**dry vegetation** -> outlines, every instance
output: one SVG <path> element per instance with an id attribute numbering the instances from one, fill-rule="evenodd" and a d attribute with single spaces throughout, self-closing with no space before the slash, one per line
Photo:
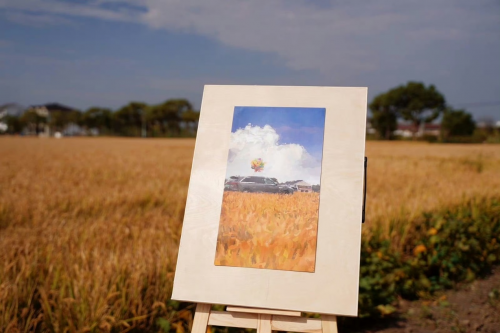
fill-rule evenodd
<path id="1" fill-rule="evenodd" d="M 392 239 L 393 245 L 397 247 L 404 238 L 408 236 L 407 231 L 411 229 L 411 224 L 423 211 L 432 211 L 443 208 L 462 204 L 469 199 L 500 197 L 500 145 L 455 145 L 402 142 L 367 142 L 366 153 L 369 159 L 368 170 L 367 219 L 364 229 L 366 237 L 375 229 L 385 233 Z"/>
<path id="2" fill-rule="evenodd" d="M 292 195 L 261 193 L 248 193 L 226 192 L 224 194 L 215 261 L 215 265 L 314 272 L 316 248 L 319 200 L 319 193 L 296 193 Z"/>
<path id="3" fill-rule="evenodd" d="M 155 313 L 164 311 L 164 303 L 170 296 L 192 157 L 193 141 L 179 140 L 150 141 L 109 139 L 87 139 L 50 140 L 28 139 L 0 139 L 0 314 L 0 332 L 7 331 L 6 326 L 31 331 L 36 326 L 56 331 L 100 328 L 104 330 L 112 326 L 127 327 L 141 324 L 146 326 Z"/>
<path id="4" fill-rule="evenodd" d="M 124 330 L 150 327 L 159 315 L 189 319 L 189 312 L 168 313 L 164 304 L 170 295 L 194 144 L 192 140 L 88 139 L 70 139 L 0 138 L 0 331 L 30 331 L 35 328 L 52 331 L 106 331 L 113 327 Z M 458 204 L 469 197 L 500 197 L 500 147 L 496 145 L 433 145 L 418 143 L 387 143 L 369 142 L 366 149 L 369 162 L 367 222 L 364 229 L 368 233 L 377 225 L 383 225 L 387 233 L 404 233 L 404 226 L 422 211 Z"/>

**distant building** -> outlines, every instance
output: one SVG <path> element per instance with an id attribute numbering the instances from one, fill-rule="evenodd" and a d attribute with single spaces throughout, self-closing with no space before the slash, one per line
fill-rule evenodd
<path id="1" fill-rule="evenodd" d="M 478 129 L 491 130 L 495 129 L 496 128 L 500 128 L 500 121 L 496 121 L 495 123 L 495 120 L 490 118 L 483 118 L 476 122 L 476 126 Z"/>
<path id="2" fill-rule="evenodd" d="M 411 138 L 415 133 L 415 137 L 421 137 L 425 135 L 436 136 L 437 138 L 440 134 L 441 128 L 441 124 L 435 124 L 423 123 L 417 128 L 412 124 L 398 124 L 397 129 L 392 133 L 396 136 L 407 138 Z"/>
<path id="3" fill-rule="evenodd" d="M 376 129 L 372 127 L 371 119 L 367 119 L 366 128 L 366 133 L 372 135 L 376 134 Z"/>
<path id="4" fill-rule="evenodd" d="M 70 112 L 77 111 L 77 110 L 67 106 L 57 103 L 47 103 L 49 104 L 39 105 L 34 105 L 29 108 L 29 110 L 33 110 L 34 111 L 39 115 L 43 117 L 48 117 L 50 113 L 58 111 L 63 112 Z"/>
<path id="5" fill-rule="evenodd" d="M 55 112 L 68 113 L 77 111 L 76 109 L 57 103 L 46 103 L 48 104 L 30 106 L 27 111 L 34 111 L 38 116 L 48 119 L 45 123 L 38 125 L 42 127 L 42 131 L 37 131 L 38 135 L 43 136 L 48 136 L 53 135 L 57 132 L 60 135 L 69 136 L 80 135 L 84 132 L 82 128 L 76 124 L 70 123 L 59 129 L 54 132 L 54 129 L 50 128 L 50 122 L 51 114 Z"/>

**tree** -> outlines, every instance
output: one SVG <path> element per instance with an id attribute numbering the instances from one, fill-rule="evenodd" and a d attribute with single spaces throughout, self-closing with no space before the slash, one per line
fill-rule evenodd
<path id="1" fill-rule="evenodd" d="M 397 118 L 400 117 L 413 123 L 413 137 L 423 123 L 429 123 L 438 118 L 445 108 L 446 104 L 444 96 L 432 85 L 426 86 L 422 83 L 409 81 L 406 85 L 401 85 L 375 97 L 373 101 L 370 105 L 374 118 L 372 125 L 387 138 L 389 138 L 388 134 L 397 124 Z M 379 131 L 384 129 L 384 133 Z"/>
<path id="2" fill-rule="evenodd" d="M 81 124 L 87 129 L 97 129 L 101 132 L 107 132 L 111 131 L 112 127 L 112 119 L 113 115 L 111 110 L 106 108 L 95 107 L 91 107 L 86 111 L 82 114 Z"/>
<path id="3" fill-rule="evenodd" d="M 441 125 L 442 127 L 444 138 L 447 138 L 451 136 L 469 136 L 473 134 L 475 129 L 476 125 L 471 115 L 464 110 L 455 110 L 450 108 L 445 111 L 443 117 Z"/>
<path id="4" fill-rule="evenodd" d="M 373 100 L 369 105 L 369 107 L 372 113 L 371 124 L 381 138 L 385 138 L 387 141 L 393 137 L 393 132 L 396 130 L 397 126 L 398 111 L 395 105 L 394 96 L 394 91 L 389 91 L 389 92 L 376 96 Z"/>
<path id="5" fill-rule="evenodd" d="M 48 117 L 49 123 L 53 131 L 63 131 L 66 126 L 72 123 L 75 124 L 80 124 L 82 115 L 80 111 L 74 110 L 66 111 L 68 110 L 55 110 L 50 112 Z"/>
<path id="6" fill-rule="evenodd" d="M 179 122 L 180 120 L 177 114 L 177 110 L 170 105 L 169 106 L 168 101 L 163 103 L 156 105 L 150 107 L 147 114 L 148 123 L 154 128 L 161 133 L 162 136 L 168 135 L 167 134 L 172 131 L 179 132 Z"/>
<path id="7" fill-rule="evenodd" d="M 124 135 L 133 136 L 139 136 L 141 127 L 145 117 L 145 113 L 148 108 L 147 104 L 140 102 L 131 102 L 117 111 L 113 115 L 113 128 L 116 132 Z"/>
<path id="8" fill-rule="evenodd" d="M 7 131 L 5 131 L 9 134 L 19 134 L 22 130 L 24 126 L 23 122 L 21 121 L 20 117 L 8 114 L 2 118 L 1 121 L 5 123 L 7 126 Z"/>
<path id="9" fill-rule="evenodd" d="M 408 82 L 406 86 L 399 86 L 394 93 L 395 104 L 399 112 L 404 119 L 413 123 L 414 127 L 414 137 L 421 124 L 429 123 L 438 118 L 440 114 L 444 111 L 446 104 L 444 96 L 436 89 L 434 85 L 429 85 L 427 88 L 423 83 L 417 82 Z"/>
<path id="10" fill-rule="evenodd" d="M 47 117 L 43 115 L 40 115 L 36 110 L 30 109 L 31 110 L 27 110 L 20 118 L 20 121 L 27 126 L 30 130 L 35 132 L 37 136 L 40 132 L 40 127 L 41 125 L 46 123 L 47 121 Z"/>
<path id="11" fill-rule="evenodd" d="M 181 135 L 181 123 L 191 124 L 197 120 L 196 115 L 195 115 L 190 102 L 184 99 L 171 99 L 160 104 L 150 107 L 148 114 L 148 123 L 150 123 L 161 131 L 162 135 L 177 136 Z"/>
<path id="12" fill-rule="evenodd" d="M 196 111 L 192 110 L 188 110 L 182 113 L 182 120 L 186 125 L 187 128 L 189 132 L 196 132 L 200 113 Z"/>

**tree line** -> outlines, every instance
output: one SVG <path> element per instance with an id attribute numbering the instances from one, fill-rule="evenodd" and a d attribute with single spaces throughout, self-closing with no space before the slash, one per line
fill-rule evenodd
<path id="1" fill-rule="evenodd" d="M 199 117 L 199 112 L 193 109 L 192 103 L 185 99 L 170 99 L 162 103 L 151 105 L 141 102 L 132 102 L 114 111 L 108 108 L 92 107 L 83 112 L 53 104 L 48 111 L 46 107 L 31 107 L 19 115 L 5 115 L 1 121 L 7 125 L 7 134 L 19 134 L 24 131 L 33 134 L 38 134 L 42 132 L 48 127 L 51 133 L 64 131 L 71 125 L 76 125 L 81 133 L 100 135 L 163 137 L 172 137 L 195 136 Z"/>
<path id="2" fill-rule="evenodd" d="M 399 120 L 408 122 L 412 125 L 413 139 L 421 127 L 436 120 L 441 116 L 441 123 L 440 138 L 443 142 L 454 138 L 472 136 L 476 128 L 476 124 L 470 113 L 463 109 L 455 109 L 448 105 L 443 94 L 439 92 L 434 85 L 426 85 L 420 82 L 413 82 L 411 81 L 406 84 L 396 87 L 376 96 L 369 105 L 372 115 L 370 122 L 372 126 L 376 131 L 379 138 L 388 140 L 394 139 Z"/>
<path id="3" fill-rule="evenodd" d="M 92 107 L 83 112 L 53 104 L 50 110 L 44 113 L 38 107 L 32 107 L 18 115 L 3 115 L 0 107 L 0 122 L 7 125 L 7 134 L 38 134 L 50 128 L 50 133 L 63 132 L 70 124 L 78 125 L 79 134 L 156 137 L 195 137 L 198 123 L 199 114 L 187 99 L 170 99 L 162 103 L 151 105 L 141 102 L 131 102 L 115 111 L 108 108 Z M 440 119 L 441 123 L 438 140 L 445 142 L 469 142 L 500 141 L 500 131 L 490 124 L 489 128 L 478 135 L 475 122 L 471 114 L 463 109 L 456 109 L 447 104 L 444 95 L 433 85 L 410 81 L 406 84 L 391 89 L 374 97 L 368 106 L 372 114 L 369 123 L 376 132 L 376 137 L 387 140 L 396 139 L 396 130 L 401 120 L 410 124 L 414 140 L 425 125 Z"/>

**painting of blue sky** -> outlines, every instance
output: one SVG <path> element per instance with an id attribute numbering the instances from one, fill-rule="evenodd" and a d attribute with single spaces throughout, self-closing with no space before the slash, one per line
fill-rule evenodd
<path id="1" fill-rule="evenodd" d="M 325 117 L 326 108 L 284 107 L 255 107 L 237 106 L 234 110 L 230 147 L 226 177 L 251 175 L 255 172 L 250 165 L 252 160 L 261 158 L 265 164 L 263 169 L 259 171 L 259 176 L 263 176 L 276 178 L 281 182 L 297 180 L 303 180 L 313 184 L 320 184 Z"/>

